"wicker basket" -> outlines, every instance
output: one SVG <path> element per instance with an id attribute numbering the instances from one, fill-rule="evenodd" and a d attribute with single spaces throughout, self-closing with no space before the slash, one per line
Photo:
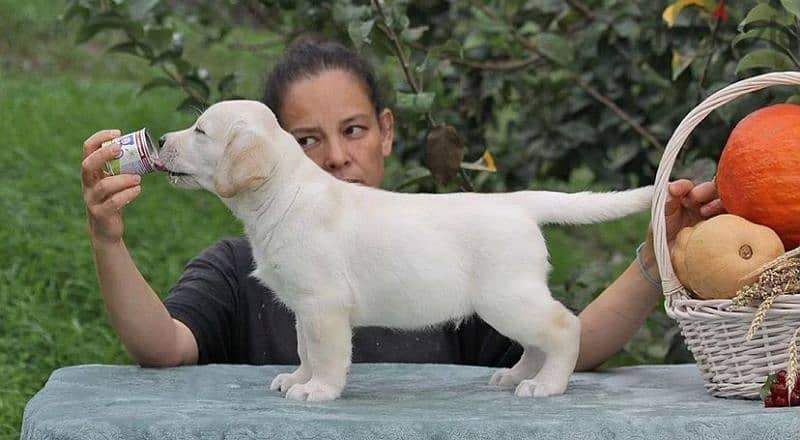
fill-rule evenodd
<path id="1" fill-rule="evenodd" d="M 657 171 L 652 211 L 655 251 L 663 287 L 667 314 L 678 322 L 687 345 L 703 375 L 706 389 L 712 395 L 718 397 L 757 399 L 760 388 L 768 374 L 788 367 L 789 358 L 787 348 L 794 332 L 800 325 L 800 295 L 782 295 L 776 298 L 766 316 L 760 329 L 749 342 L 744 339 L 757 308 L 734 306 L 731 300 L 694 300 L 677 279 L 673 270 L 667 245 L 664 212 L 670 174 L 676 158 L 692 130 L 709 114 L 718 107 L 744 94 L 775 85 L 800 85 L 800 72 L 776 72 L 753 77 L 734 83 L 711 95 L 689 113 L 678 126 L 669 141 Z"/>

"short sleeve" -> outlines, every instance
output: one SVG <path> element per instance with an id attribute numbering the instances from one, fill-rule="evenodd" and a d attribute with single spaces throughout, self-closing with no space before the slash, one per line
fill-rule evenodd
<path id="1" fill-rule="evenodd" d="M 238 293 L 239 285 L 233 244 L 228 240 L 222 240 L 209 247 L 188 263 L 178 282 L 170 291 L 164 302 L 166 308 L 172 317 L 182 322 L 192 331 L 198 346 L 198 364 L 219 363 L 229 362 L 231 358 L 232 342 L 238 306 Z"/>
<path id="2" fill-rule="evenodd" d="M 496 367 L 511 367 L 520 359 L 523 351 L 519 344 L 501 334 L 476 315 L 474 315 L 459 326 L 457 331 L 459 336 L 462 349 L 462 363 L 469 365 Z"/>

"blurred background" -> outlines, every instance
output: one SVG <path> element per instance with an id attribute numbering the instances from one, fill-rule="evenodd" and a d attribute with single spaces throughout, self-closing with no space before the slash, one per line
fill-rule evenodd
<path id="1" fill-rule="evenodd" d="M 0 244 L 0 378 L 0 438 L 18 438 L 23 407 L 56 368 L 78 364 L 131 362 L 105 318 L 87 237 L 79 174 L 83 140 L 101 128 L 118 128 L 126 133 L 146 126 L 156 136 L 192 123 L 198 111 L 219 100 L 236 97 L 260 99 L 265 75 L 285 46 L 297 36 L 312 31 L 355 47 L 374 62 L 396 117 L 396 146 L 387 166 L 387 190 L 441 192 L 468 190 L 487 192 L 527 189 L 586 190 L 622 189 L 652 183 L 665 144 L 682 117 L 710 93 L 738 79 L 771 70 L 798 70 L 797 1 L 716 1 L 638 2 L 607 0 L 365 1 L 170 0 L 0 0 Z M 162 175 L 145 176 L 141 196 L 126 209 L 126 243 L 140 269 L 156 291 L 164 296 L 189 260 L 219 238 L 241 235 L 241 228 L 217 199 L 206 193 L 171 190 Z M 588 227 L 548 227 L 546 232 L 554 268 L 550 282 L 555 295 L 573 308 L 583 308 L 633 260 L 635 247 L 646 237 L 648 212 L 622 220 Z M 744 97 L 711 115 L 691 136 L 672 175 L 706 181 L 713 176 L 716 161 L 733 124 L 745 114 L 766 103 L 797 100 L 791 88 L 777 88 Z M 628 346 L 604 366 L 690 361 L 674 324 L 659 308 Z M 461 140 L 429 146 L 425 140 L 433 124 L 451 125 Z M 482 170 L 489 154 L 496 164 L 496 172 Z M 431 169 L 450 177 L 442 182 L 431 179 Z"/>

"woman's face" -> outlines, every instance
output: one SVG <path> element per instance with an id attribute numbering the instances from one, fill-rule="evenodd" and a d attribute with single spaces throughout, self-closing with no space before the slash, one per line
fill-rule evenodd
<path id="1" fill-rule="evenodd" d="M 308 157 L 329 173 L 341 180 L 360 183 L 379 188 L 383 175 L 383 160 L 391 151 L 393 139 L 393 114 L 387 109 L 377 116 L 364 87 L 351 73 L 341 70 L 329 70 L 312 77 L 295 82 L 286 93 L 280 113 L 283 128 L 295 137 Z"/>

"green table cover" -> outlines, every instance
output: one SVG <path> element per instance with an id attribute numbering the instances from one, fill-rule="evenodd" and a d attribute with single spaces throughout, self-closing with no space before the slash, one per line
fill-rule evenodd
<path id="1" fill-rule="evenodd" d="M 361 439 L 546 439 L 800 439 L 800 408 L 763 408 L 762 402 L 713 398 L 704 391 L 700 374 L 695 365 L 625 367 L 598 372 L 573 374 L 566 395 L 539 399 L 514 397 L 513 388 L 487 385 L 493 369 L 478 367 L 420 364 L 354 364 L 343 397 L 333 402 L 313 403 L 289 401 L 267 388 L 274 375 L 294 369 L 288 366 L 215 365 L 148 370 L 134 366 L 82 365 L 55 370 L 44 387 L 26 405 L 22 430 L 22 440 L 67 439 Z"/>

